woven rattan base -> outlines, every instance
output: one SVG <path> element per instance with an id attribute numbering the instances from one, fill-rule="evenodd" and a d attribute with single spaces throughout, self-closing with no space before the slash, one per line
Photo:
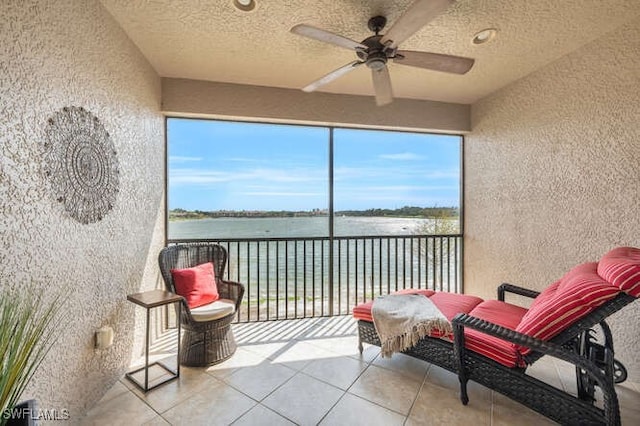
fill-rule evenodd
<path id="1" fill-rule="evenodd" d="M 233 314 L 227 320 L 205 323 L 200 327 L 195 328 L 184 326 L 185 331 L 182 341 L 180 363 L 186 366 L 199 367 L 212 365 L 220 363 L 228 359 L 235 353 L 237 346 L 230 324 L 233 319 Z"/>

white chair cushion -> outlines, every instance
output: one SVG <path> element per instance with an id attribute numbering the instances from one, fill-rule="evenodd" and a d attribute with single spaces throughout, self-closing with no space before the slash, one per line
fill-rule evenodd
<path id="1" fill-rule="evenodd" d="M 191 314 L 195 321 L 199 321 L 199 322 L 215 320 L 226 316 L 235 312 L 235 302 L 228 299 L 220 299 L 216 301 L 205 305 L 190 309 Z"/>

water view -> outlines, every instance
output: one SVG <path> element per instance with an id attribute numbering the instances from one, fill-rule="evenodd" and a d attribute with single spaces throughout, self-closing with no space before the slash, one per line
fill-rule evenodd
<path id="1" fill-rule="evenodd" d="M 336 240 L 331 244 L 327 236 L 328 217 L 313 217 L 229 218 L 230 217 L 169 221 L 169 239 L 205 239 L 220 243 L 227 249 L 229 256 L 225 278 L 243 283 L 246 291 L 240 314 L 241 320 L 288 318 L 334 314 L 347 314 L 356 303 L 372 299 L 375 294 L 385 294 L 403 288 L 429 288 L 459 292 L 461 243 L 458 236 L 425 235 L 437 225 L 444 227 L 457 225 L 457 219 L 444 219 L 369 217 L 335 217 Z"/>
<path id="2" fill-rule="evenodd" d="M 296 217 L 290 218 L 276 217 L 274 218 L 222 218 L 170 221 L 168 231 L 169 239 L 203 239 L 268 238 L 285 237 L 289 238 L 308 237 L 323 237 L 328 236 L 328 217 Z M 381 217 L 345 217 L 334 218 L 334 236 L 369 236 L 416 235 L 432 228 L 435 223 L 434 219 L 417 218 Z"/>

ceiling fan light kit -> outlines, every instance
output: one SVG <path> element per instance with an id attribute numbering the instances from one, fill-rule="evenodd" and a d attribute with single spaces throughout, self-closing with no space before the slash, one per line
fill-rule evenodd
<path id="1" fill-rule="evenodd" d="M 390 28 L 385 34 L 380 34 L 388 20 L 383 16 L 375 16 L 369 19 L 368 28 L 376 34 L 369 37 L 360 42 L 305 24 L 299 24 L 290 29 L 292 33 L 355 51 L 358 59 L 335 70 L 303 88 L 307 92 L 311 92 L 328 83 L 344 75 L 363 64 L 370 68 L 377 106 L 385 105 L 393 101 L 392 87 L 387 64 L 390 58 L 394 63 L 447 73 L 464 74 L 470 70 L 474 63 L 474 59 L 450 55 L 416 51 L 398 50 L 398 45 L 448 8 L 455 0 L 416 0 Z"/>
<path id="2" fill-rule="evenodd" d="M 471 42 L 476 45 L 488 43 L 490 41 L 494 39 L 497 34 L 497 29 L 493 28 L 488 28 L 482 30 L 475 34 Z"/>
<path id="3" fill-rule="evenodd" d="M 254 9 L 255 9 L 256 4 L 255 0 L 233 0 L 233 5 L 238 9 L 244 12 L 248 12 L 253 10 Z"/>

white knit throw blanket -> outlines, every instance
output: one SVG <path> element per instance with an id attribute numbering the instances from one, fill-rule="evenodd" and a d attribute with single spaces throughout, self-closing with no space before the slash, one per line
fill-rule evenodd
<path id="1" fill-rule="evenodd" d="M 395 352 L 400 352 L 412 347 L 422 338 L 429 335 L 436 330 L 445 335 L 452 332 L 451 324 L 429 298 L 419 294 L 393 294 L 377 297 L 374 301 L 372 308 L 372 314 L 374 325 L 382 343 L 381 357 L 389 358 Z"/>

